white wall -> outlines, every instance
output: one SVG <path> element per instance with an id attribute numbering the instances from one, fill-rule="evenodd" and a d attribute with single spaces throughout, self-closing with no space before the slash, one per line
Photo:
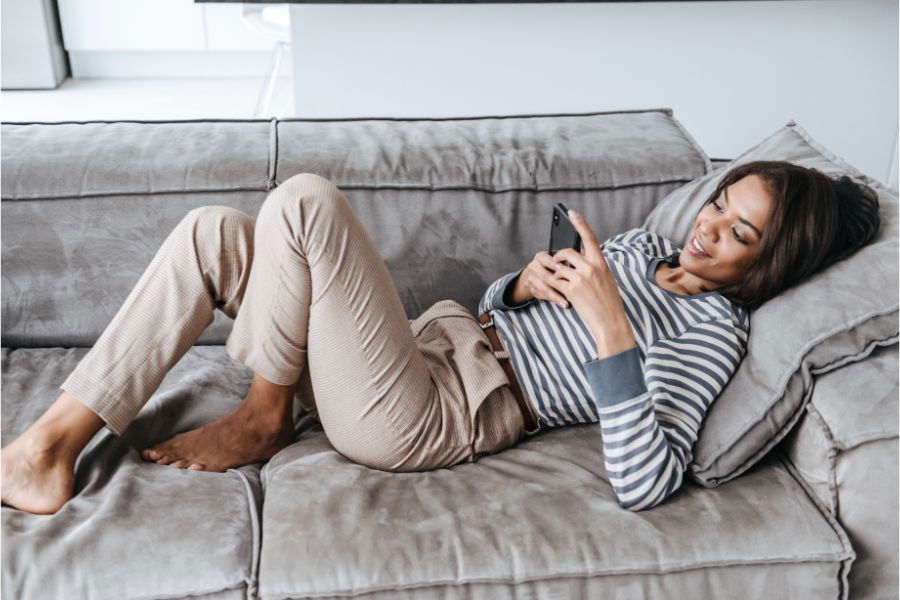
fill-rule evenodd
<path id="1" fill-rule="evenodd" d="M 793 119 L 834 152 L 881 182 L 890 179 L 898 128 L 898 4 L 896 0 L 771 0 L 767 1 L 448 5 L 291 5 L 296 114 L 302 117 L 412 116 L 427 117 L 582 112 L 622 109 L 669 107 L 712 158 L 732 158 Z"/>

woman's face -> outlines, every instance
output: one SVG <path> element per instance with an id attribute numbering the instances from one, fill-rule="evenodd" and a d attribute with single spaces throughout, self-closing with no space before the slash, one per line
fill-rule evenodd
<path id="1" fill-rule="evenodd" d="M 685 244 L 679 258 L 680 265 L 685 270 L 705 282 L 704 287 L 711 290 L 740 281 L 759 252 L 761 238 L 770 217 L 774 204 L 774 199 L 764 180 L 759 175 L 748 175 L 724 189 L 722 194 L 704 207 L 697 216 L 694 229 Z M 697 256 L 693 248 L 695 239 L 709 256 Z"/>

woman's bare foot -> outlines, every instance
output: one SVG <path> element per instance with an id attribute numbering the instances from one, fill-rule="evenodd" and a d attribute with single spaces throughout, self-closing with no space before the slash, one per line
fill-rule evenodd
<path id="1" fill-rule="evenodd" d="M 141 453 L 143 460 L 173 467 L 218 472 L 252 463 L 267 461 L 279 451 L 292 443 L 294 439 L 293 406 L 293 386 L 276 386 L 256 375 L 246 398 L 235 410 L 197 429 L 180 434 L 146 449 Z"/>
<path id="2" fill-rule="evenodd" d="M 2 504 L 35 514 L 54 514 L 73 496 L 74 486 L 74 461 L 67 457 L 60 450 L 59 445 L 38 443 L 29 436 L 23 435 L 0 451 L 0 462 L 2 462 Z"/>
<path id="3" fill-rule="evenodd" d="M 63 392 L 53 404 L 24 432 L 14 441 L 0 451 L 2 496 L 2 503 L 17 509 L 36 514 L 54 514 L 74 495 L 74 465 L 82 450 L 104 424 L 103 420 L 89 408 L 67 392 Z"/>

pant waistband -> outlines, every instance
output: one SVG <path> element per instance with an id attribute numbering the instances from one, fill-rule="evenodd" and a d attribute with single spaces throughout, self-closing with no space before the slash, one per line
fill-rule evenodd
<path id="1" fill-rule="evenodd" d="M 539 419 L 533 405 L 524 393 L 507 352 L 502 344 L 490 313 L 486 312 L 480 314 L 478 318 L 481 326 L 489 339 L 495 356 L 509 379 L 511 390 L 521 411 L 526 433 L 531 434 L 536 433 L 540 428 Z"/>

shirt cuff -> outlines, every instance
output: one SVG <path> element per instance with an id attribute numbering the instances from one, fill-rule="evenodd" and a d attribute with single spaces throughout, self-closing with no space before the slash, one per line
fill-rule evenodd
<path id="1" fill-rule="evenodd" d="M 502 277 L 502 282 L 495 294 L 491 302 L 494 307 L 503 310 L 513 310 L 525 307 L 535 302 L 537 298 L 533 298 L 521 304 L 508 304 L 503 300 L 508 287 L 511 289 L 520 274 L 524 271 L 525 267 L 518 271 L 508 274 Z"/>
<path id="2" fill-rule="evenodd" d="M 584 363 L 585 373 L 592 390 L 595 402 L 600 407 L 610 406 L 646 393 L 647 389 L 641 364 L 638 346 L 634 347 L 608 357 L 593 359 Z"/>

